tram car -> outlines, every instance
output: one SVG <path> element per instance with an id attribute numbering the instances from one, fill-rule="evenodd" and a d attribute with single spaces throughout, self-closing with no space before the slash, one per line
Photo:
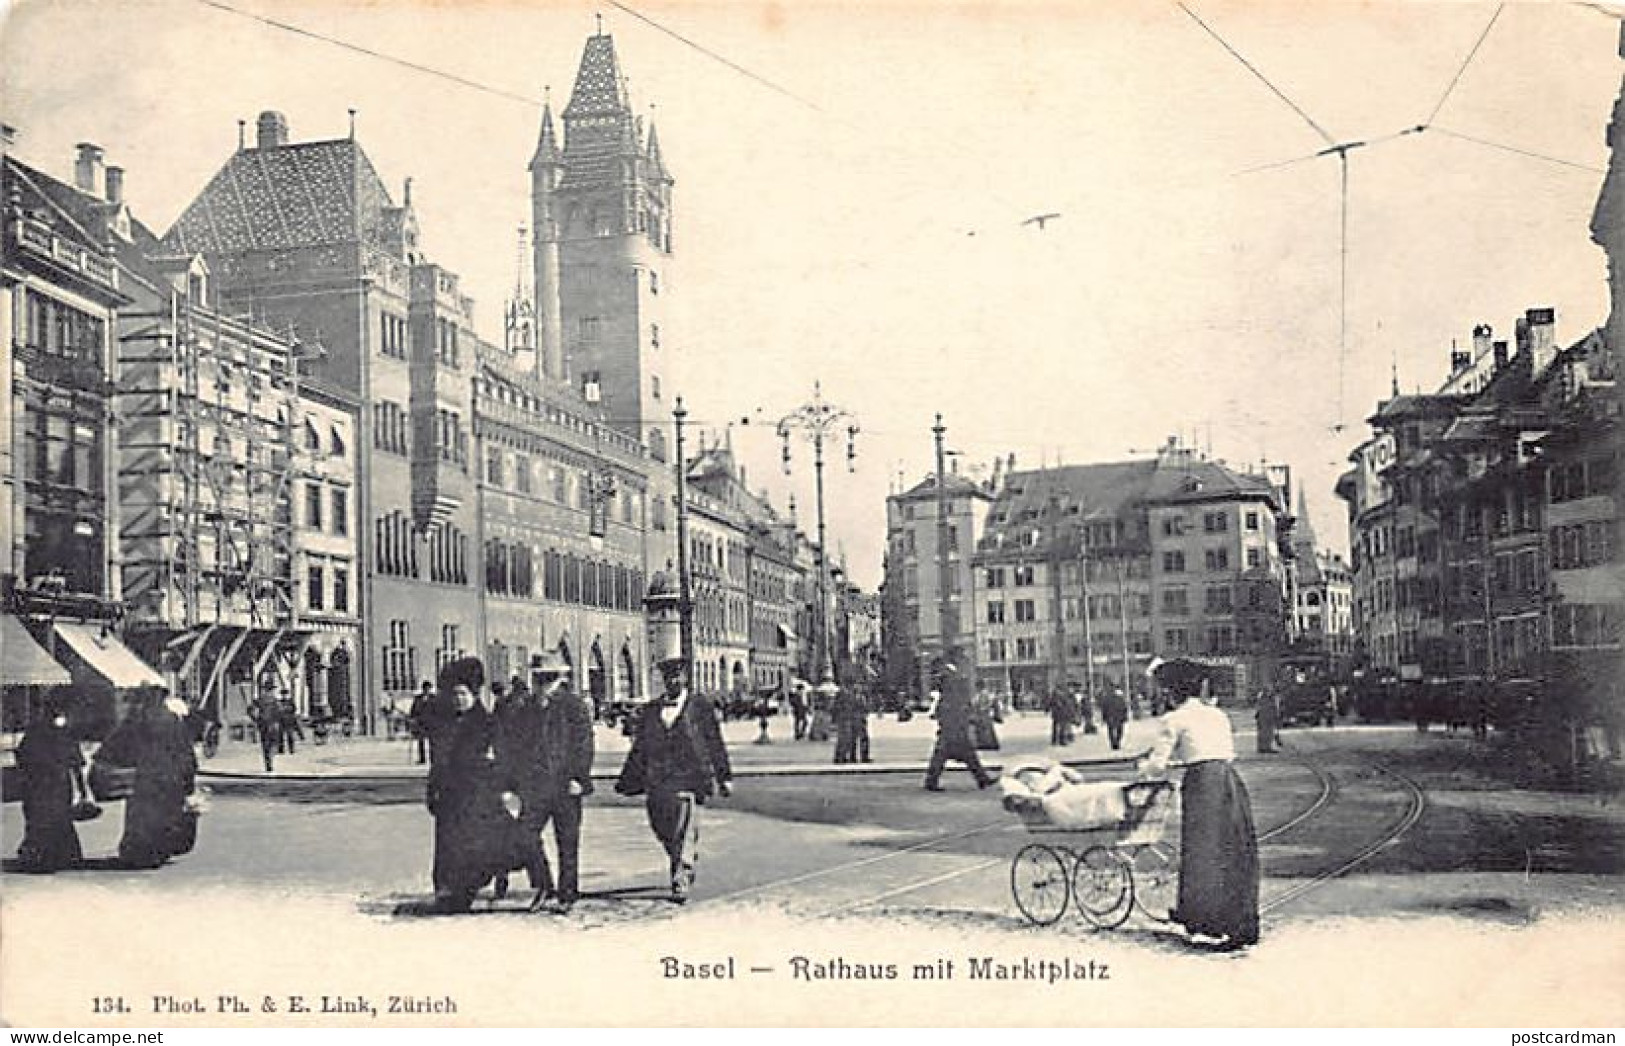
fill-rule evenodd
<path id="1" fill-rule="evenodd" d="M 1281 660 L 1276 687 L 1281 715 L 1281 725 L 1334 725 L 1338 713 L 1329 657 L 1324 654 L 1289 655 Z"/>

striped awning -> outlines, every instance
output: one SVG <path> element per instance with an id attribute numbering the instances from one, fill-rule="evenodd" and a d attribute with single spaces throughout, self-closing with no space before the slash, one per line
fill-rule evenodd
<path id="1" fill-rule="evenodd" d="M 33 638 L 18 619 L 10 615 L 0 614 L 0 685 L 39 686 L 67 685 L 71 683 L 70 673 L 54 660 Z"/>

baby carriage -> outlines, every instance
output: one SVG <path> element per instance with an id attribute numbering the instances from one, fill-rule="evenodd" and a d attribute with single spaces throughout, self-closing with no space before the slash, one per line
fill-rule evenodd
<path id="1" fill-rule="evenodd" d="M 1035 839 L 1016 854 L 1011 863 L 1011 891 L 1017 907 L 1029 921 L 1040 926 L 1056 923 L 1070 904 L 1094 927 L 1108 930 L 1123 925 L 1136 907 L 1154 921 L 1167 922 L 1177 894 L 1178 852 L 1163 836 L 1169 817 L 1177 808 L 1178 788 L 1172 781 L 1090 782 L 1065 767 L 1025 768 L 1003 778 L 1005 808 L 1018 815 Z"/>

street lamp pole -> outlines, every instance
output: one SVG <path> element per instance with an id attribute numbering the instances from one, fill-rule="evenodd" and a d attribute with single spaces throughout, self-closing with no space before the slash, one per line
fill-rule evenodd
<path id="1" fill-rule="evenodd" d="M 679 583 L 679 631 L 680 653 L 685 665 L 686 686 L 693 689 L 694 654 L 692 610 L 686 494 L 686 474 L 684 444 L 684 429 L 687 412 L 683 405 L 682 398 L 677 396 L 674 407 L 677 534 Z"/>
<path id="2" fill-rule="evenodd" d="M 817 540 L 817 591 L 815 657 L 814 668 L 821 680 L 833 680 L 833 668 L 830 658 L 828 630 L 826 529 L 823 480 L 824 444 L 843 423 L 846 429 L 848 470 L 853 471 L 855 459 L 855 439 L 859 430 L 853 415 L 823 399 L 820 383 L 815 382 L 813 398 L 780 419 L 776 429 L 782 443 L 782 458 L 785 474 L 789 475 L 791 456 L 790 445 L 792 433 L 799 433 L 811 442 L 814 450 Z"/>
<path id="3" fill-rule="evenodd" d="M 935 442 L 937 541 L 938 562 L 939 630 L 943 660 L 950 658 L 954 634 L 958 631 L 954 626 L 952 611 L 949 541 L 950 527 L 948 516 L 948 500 L 946 482 L 944 437 L 946 430 L 939 412 L 932 430 Z"/>

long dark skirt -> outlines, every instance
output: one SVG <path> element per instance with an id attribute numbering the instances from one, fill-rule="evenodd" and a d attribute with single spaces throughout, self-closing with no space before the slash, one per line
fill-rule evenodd
<path id="1" fill-rule="evenodd" d="M 17 855 L 21 864 L 30 871 L 48 872 L 70 868 L 82 860 L 81 846 L 72 818 L 74 792 L 72 775 L 79 764 L 78 746 L 62 730 L 40 725 L 32 729 L 17 754 L 23 785 L 24 836 Z"/>
<path id="2" fill-rule="evenodd" d="M 196 822 L 194 816 L 185 811 L 185 801 L 191 786 L 190 781 L 182 777 L 163 776 L 138 769 L 134 793 L 126 800 L 125 829 L 119 845 L 119 858 L 125 865 L 138 868 L 156 868 L 176 856 L 190 851 L 195 840 Z"/>
<path id="3" fill-rule="evenodd" d="M 449 790 L 435 816 L 434 854 L 432 875 L 437 894 L 453 909 L 466 909 L 477 893 L 497 876 L 521 868 L 534 871 L 533 878 L 539 885 L 543 866 L 540 840 L 506 811 L 497 786 L 483 779 Z"/>
<path id="4" fill-rule="evenodd" d="M 1214 760 L 1194 764 L 1187 769 L 1182 784 L 1182 833 L 1178 901 L 1173 918 L 1190 932 L 1229 939 L 1232 944 L 1253 944 L 1259 937 L 1258 902 L 1260 876 L 1256 836 L 1249 797 L 1244 784 L 1230 762 Z"/>

